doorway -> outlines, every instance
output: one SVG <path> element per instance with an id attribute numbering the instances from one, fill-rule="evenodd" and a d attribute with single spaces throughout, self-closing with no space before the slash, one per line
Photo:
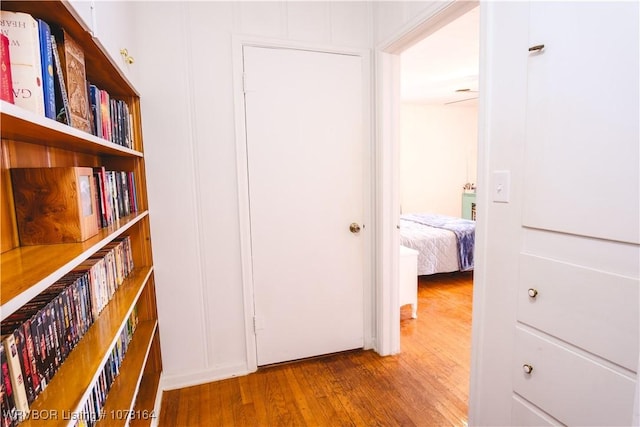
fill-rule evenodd
<path id="1" fill-rule="evenodd" d="M 451 1 L 417 22 L 395 35 L 383 45 L 378 47 L 376 69 L 378 75 L 376 93 L 378 102 L 377 109 L 378 124 L 377 129 L 378 152 L 379 156 L 376 175 L 378 207 L 377 212 L 379 221 L 377 231 L 378 236 L 377 269 L 378 282 L 377 321 L 377 350 L 382 356 L 400 352 L 399 282 L 399 249 L 400 210 L 400 139 L 401 101 L 401 53 L 478 6 L 478 2 Z M 482 105 L 480 93 L 477 104 Z M 478 177 L 482 173 L 478 170 Z"/>

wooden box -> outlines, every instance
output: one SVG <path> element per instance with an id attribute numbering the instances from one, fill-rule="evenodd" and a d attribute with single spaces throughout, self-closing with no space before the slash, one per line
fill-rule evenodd
<path id="1" fill-rule="evenodd" d="M 98 230 L 96 199 L 96 192 L 92 168 L 84 167 L 54 167 L 52 168 L 19 168 L 11 169 L 12 182 L 14 197 L 18 232 L 21 245 L 36 245 L 81 242 L 97 234 Z"/>

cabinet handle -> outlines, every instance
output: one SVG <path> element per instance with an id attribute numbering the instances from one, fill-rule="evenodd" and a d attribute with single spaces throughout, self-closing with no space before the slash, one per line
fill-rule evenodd
<path id="1" fill-rule="evenodd" d="M 525 374 L 530 375 L 532 375 L 531 374 L 533 370 L 533 366 L 529 364 L 524 364 L 523 366 L 523 370 Z"/>
<path id="2" fill-rule="evenodd" d="M 538 45 L 537 45 L 529 47 L 528 51 L 531 52 L 542 51 L 545 47 L 545 45 L 544 44 L 540 44 Z"/>
<path id="3" fill-rule="evenodd" d="M 134 58 L 130 56 L 129 57 L 128 50 L 125 48 L 124 48 L 120 50 L 120 52 L 124 60 L 129 64 L 133 64 L 134 62 Z"/>
<path id="4" fill-rule="evenodd" d="M 529 287 L 528 292 L 529 297 L 534 298 L 536 298 L 538 294 L 538 291 L 536 289 L 530 288 Z"/>

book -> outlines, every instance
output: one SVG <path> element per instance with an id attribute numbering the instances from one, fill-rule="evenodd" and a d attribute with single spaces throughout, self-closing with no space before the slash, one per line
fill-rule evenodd
<path id="1" fill-rule="evenodd" d="M 90 105 L 93 116 L 92 129 L 93 134 L 100 138 L 104 137 L 103 136 L 101 104 L 100 89 L 96 86 L 90 83 L 89 89 L 89 93 Z"/>
<path id="2" fill-rule="evenodd" d="M 20 359 L 20 364 L 26 392 L 28 403 L 32 403 L 35 398 L 35 391 L 32 377 L 30 360 L 28 354 L 27 344 L 25 335 L 23 325 L 19 325 L 15 330 L 13 334 L 17 347 Z"/>
<path id="3" fill-rule="evenodd" d="M 56 44 L 66 86 L 71 119 L 71 126 L 91 134 L 90 113 L 90 109 L 88 97 L 84 51 L 80 46 L 64 29 L 59 29 L 55 32 Z"/>
<path id="4" fill-rule="evenodd" d="M 11 69 L 9 45 L 9 38 L 3 34 L 0 34 L 0 99 L 13 104 L 14 103 L 13 84 Z"/>
<path id="5" fill-rule="evenodd" d="M 110 191 L 108 185 L 106 175 L 106 170 L 104 166 L 94 168 L 94 176 L 96 180 L 96 188 L 100 195 L 100 200 L 99 211 L 100 211 L 102 227 L 106 227 L 112 224 Z"/>
<path id="6" fill-rule="evenodd" d="M 28 13 L 1 10 L 0 15 L 0 30 L 9 40 L 9 52 L 14 100 L 15 104 L 38 115 L 44 115 L 45 111 L 44 95 L 43 91 L 40 46 L 40 40 L 38 22 Z"/>
<path id="7" fill-rule="evenodd" d="M 23 333 L 25 342 L 24 343 L 26 350 L 26 357 L 28 358 L 29 370 L 31 377 L 31 382 L 33 389 L 33 400 L 40 393 L 41 389 L 40 378 L 37 371 L 36 354 L 35 345 L 31 329 L 31 320 L 26 320 L 21 326 Z M 23 354 L 23 361 L 25 356 Z"/>
<path id="8" fill-rule="evenodd" d="M 19 416 L 23 417 L 27 415 L 29 410 L 29 405 L 20 361 L 20 357 L 16 343 L 15 338 L 13 334 L 9 334 L 2 338 L 2 342 L 8 362 L 9 373 L 13 390 L 15 405 Z"/>
<path id="9" fill-rule="evenodd" d="M 107 91 L 103 90 L 100 90 L 100 95 L 101 105 L 100 109 L 102 116 L 102 132 L 103 138 L 109 141 L 113 141 L 112 136 L 111 128 L 110 105 L 110 97 Z"/>
<path id="10" fill-rule="evenodd" d="M 67 91 L 62 68 L 55 38 L 52 34 L 50 38 L 52 46 L 52 53 L 55 72 L 54 87 L 57 113 L 56 114 L 56 120 L 71 126 L 71 115 Z"/>
<path id="11" fill-rule="evenodd" d="M 53 61 L 53 57 L 51 39 L 51 31 L 48 23 L 41 19 L 38 19 L 41 59 L 42 81 L 44 101 L 44 112 L 45 116 L 55 120 L 56 116 L 55 89 L 54 84 Z"/>
<path id="12" fill-rule="evenodd" d="M 3 400 L 2 405 L 2 419 L 3 425 L 12 426 L 17 425 L 16 421 L 18 417 L 17 410 L 15 404 L 15 400 L 9 372 L 7 356 L 3 345 L 0 345 L 0 381 L 2 385 L 2 396 Z"/>

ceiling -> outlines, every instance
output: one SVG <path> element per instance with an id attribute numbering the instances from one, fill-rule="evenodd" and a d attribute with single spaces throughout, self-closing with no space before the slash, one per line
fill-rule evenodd
<path id="1" fill-rule="evenodd" d="M 477 96 L 478 84 L 479 54 L 479 8 L 477 7 L 462 16 L 401 53 L 401 96 L 402 102 L 409 102 L 440 105 L 453 103 L 449 105 L 469 105 L 477 101 L 466 101 Z M 469 92 L 455 92 L 460 89 L 469 89 Z"/>

